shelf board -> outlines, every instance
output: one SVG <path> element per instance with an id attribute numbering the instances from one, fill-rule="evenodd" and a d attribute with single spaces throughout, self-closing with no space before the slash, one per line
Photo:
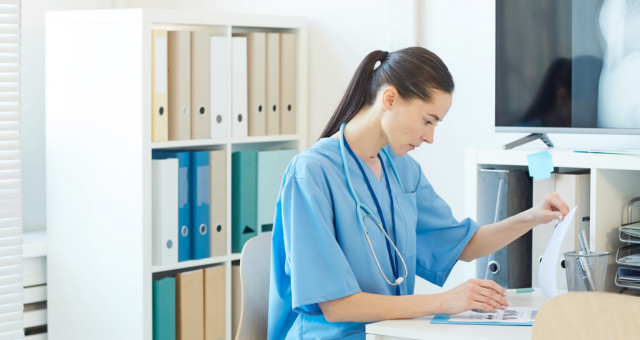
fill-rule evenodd
<path id="1" fill-rule="evenodd" d="M 233 144 L 261 143 L 266 142 L 271 142 L 292 141 L 299 140 L 301 136 L 297 135 L 284 135 L 262 136 L 257 136 L 237 138 L 232 138 L 229 142 Z"/>
<path id="2" fill-rule="evenodd" d="M 240 260 L 242 254 L 238 253 L 234 253 L 224 256 L 214 257 L 203 259 L 197 260 L 193 260 L 185 261 L 167 265 L 156 265 L 152 266 L 152 273 L 156 273 L 169 271 L 185 269 L 222 263 L 230 261 Z"/>
<path id="3" fill-rule="evenodd" d="M 248 144 L 253 143 L 276 142 L 296 141 L 300 139 L 300 135 L 285 135 L 263 136 L 243 137 L 239 138 L 217 139 L 210 139 L 188 140 L 178 141 L 156 142 L 151 143 L 153 149 L 163 149 L 186 148 L 217 146 L 222 146 L 228 144 Z"/>
<path id="4" fill-rule="evenodd" d="M 213 264 L 223 263 L 229 261 L 232 255 L 213 257 L 197 260 L 192 260 L 186 261 L 165 265 L 156 265 L 152 266 L 152 273 L 164 272 L 167 271 L 183 269 L 208 265 Z"/>
<path id="5" fill-rule="evenodd" d="M 161 149 L 180 148 L 184 148 L 206 146 L 219 146 L 227 144 L 228 139 L 198 139 L 194 140 L 169 141 L 165 142 L 151 142 L 152 149 Z"/>

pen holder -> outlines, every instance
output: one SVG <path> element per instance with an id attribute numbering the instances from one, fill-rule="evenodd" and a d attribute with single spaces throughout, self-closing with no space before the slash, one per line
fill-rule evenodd
<path id="1" fill-rule="evenodd" d="M 603 291 L 605 282 L 609 252 L 592 252 L 588 255 L 580 251 L 572 251 L 563 253 L 565 261 L 566 274 L 568 291 Z"/>

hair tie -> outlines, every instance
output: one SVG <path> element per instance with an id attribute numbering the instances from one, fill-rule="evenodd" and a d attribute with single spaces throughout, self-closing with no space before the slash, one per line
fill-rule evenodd
<path id="1" fill-rule="evenodd" d="M 374 70 L 375 70 L 379 67 L 380 67 L 382 63 L 386 58 L 388 54 L 388 51 L 384 51 L 382 54 L 382 55 L 378 61 L 374 64 Z"/>
<path id="2" fill-rule="evenodd" d="M 379 60 L 381 64 L 386 58 L 388 54 L 388 51 L 384 51 L 380 59 Z"/>

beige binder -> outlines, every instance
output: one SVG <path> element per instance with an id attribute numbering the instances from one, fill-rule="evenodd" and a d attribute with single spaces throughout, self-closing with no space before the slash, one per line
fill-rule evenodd
<path id="1" fill-rule="evenodd" d="M 168 134 L 169 140 L 187 140 L 191 139 L 191 115 L 190 111 L 191 99 L 191 72 L 190 68 L 191 62 L 191 39 L 189 31 L 170 31 L 168 34 L 168 108 L 169 130 Z"/>
<path id="2" fill-rule="evenodd" d="M 590 238 L 589 231 L 589 225 L 590 223 L 588 219 L 582 220 L 584 218 L 590 216 L 590 174 L 556 174 L 556 193 L 563 199 L 570 209 L 576 206 L 578 206 L 573 219 L 568 227 L 560 247 L 560 255 L 557 264 L 558 264 L 556 273 L 557 283 L 557 288 L 563 290 L 567 290 L 566 272 L 565 268 L 561 266 L 564 259 L 563 253 L 580 249 L 578 236 L 583 229 L 588 239 Z"/>
<path id="3" fill-rule="evenodd" d="M 280 33 L 267 33 L 266 38 L 266 124 L 266 135 L 276 135 L 280 134 L 280 54 Z"/>
<path id="4" fill-rule="evenodd" d="M 168 141 L 168 121 L 167 106 L 168 108 L 167 81 L 168 76 L 167 67 L 167 30 L 152 30 L 152 122 L 152 142 Z"/>
<path id="5" fill-rule="evenodd" d="M 178 340 L 200 340 L 204 339 L 204 284 L 203 269 L 176 274 L 176 331 Z"/>
<path id="6" fill-rule="evenodd" d="M 219 265 L 217 266 L 204 269 L 204 314 L 205 336 L 205 340 L 221 340 L 225 339 L 225 265 Z"/>
<path id="7" fill-rule="evenodd" d="M 242 36 L 247 38 L 248 81 L 248 136 L 261 136 L 266 135 L 266 92 L 265 88 L 266 84 L 266 33 L 260 32 L 254 32 L 245 34 L 236 34 L 236 36 Z"/>
<path id="8" fill-rule="evenodd" d="M 296 84 L 297 58 L 296 35 L 289 33 L 282 33 L 280 36 L 280 103 L 281 107 L 280 112 L 280 134 L 296 134 L 296 114 L 297 110 L 296 103 Z"/>
<path id="9" fill-rule="evenodd" d="M 210 75 L 210 35 L 208 31 L 191 31 L 191 106 L 192 110 L 191 121 L 191 139 L 210 139 L 210 83 L 209 79 Z"/>
<path id="10" fill-rule="evenodd" d="M 241 278 L 240 277 L 240 261 L 234 261 L 231 266 L 232 278 L 232 339 L 236 339 L 236 336 L 239 326 L 242 304 Z"/>
<path id="11" fill-rule="evenodd" d="M 210 224 L 211 228 L 210 235 L 210 257 L 223 256 L 227 255 L 227 221 L 226 208 L 227 204 L 226 199 L 227 177 L 226 168 L 227 156 L 225 150 L 214 150 L 210 152 L 210 207 Z"/>

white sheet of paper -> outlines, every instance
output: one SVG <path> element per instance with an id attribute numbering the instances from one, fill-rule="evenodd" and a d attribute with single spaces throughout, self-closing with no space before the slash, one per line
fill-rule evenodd
<path id="1" fill-rule="evenodd" d="M 512 307 L 505 310 L 499 310 L 495 313 L 480 313 L 472 311 L 469 311 L 454 315 L 450 315 L 449 322 L 485 322 L 508 323 L 521 323 L 533 321 L 536 315 L 538 310 L 537 308 L 519 307 Z"/>
<path id="2" fill-rule="evenodd" d="M 577 206 L 575 206 L 556 227 L 550 240 L 543 254 L 542 262 L 539 267 L 538 280 L 539 278 L 539 286 L 544 296 L 548 299 L 550 299 L 558 295 L 556 281 L 556 260 L 559 254 L 562 241 L 569 225 L 574 216 Z"/>

